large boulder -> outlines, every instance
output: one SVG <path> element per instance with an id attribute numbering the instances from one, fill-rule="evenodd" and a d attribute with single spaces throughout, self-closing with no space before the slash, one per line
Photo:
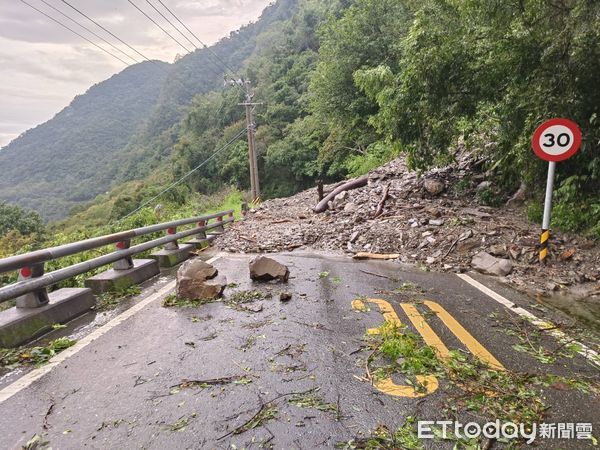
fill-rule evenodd
<path id="1" fill-rule="evenodd" d="M 268 281 L 278 279 L 281 281 L 287 282 L 289 275 L 289 269 L 284 265 L 271 258 L 260 256 L 252 260 L 249 265 L 251 279 L 258 281 Z"/>
<path id="2" fill-rule="evenodd" d="M 186 262 L 177 270 L 177 296 L 181 298 L 192 299 L 214 299 L 220 297 L 224 290 L 227 284 L 226 277 L 218 275 L 218 270 L 213 266 L 199 259 L 194 259 Z"/>
<path id="3" fill-rule="evenodd" d="M 423 185 L 424 189 L 432 196 L 436 196 L 440 194 L 444 191 L 445 187 L 444 183 L 440 181 L 430 178 L 426 178 Z"/>
<path id="4" fill-rule="evenodd" d="M 485 252 L 480 252 L 473 257 L 471 264 L 474 269 L 483 273 L 498 276 L 506 276 L 512 271 L 513 265 L 510 260 L 497 258 Z"/>

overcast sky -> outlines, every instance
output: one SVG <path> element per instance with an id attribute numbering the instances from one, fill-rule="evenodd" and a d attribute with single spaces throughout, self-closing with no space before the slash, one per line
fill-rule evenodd
<path id="1" fill-rule="evenodd" d="M 123 69 L 125 65 L 44 16 L 19 0 L 0 0 L 0 148 L 24 131 L 49 119 L 70 103 L 74 96 L 85 92 L 91 85 L 106 79 Z M 66 0 L 72 5 L 98 22 L 124 41 L 149 58 L 172 62 L 177 54 L 186 52 L 138 11 L 126 0 Z M 271 0 L 161 0 L 208 46 L 243 25 L 256 20 Z M 140 57 L 88 21 L 60 0 L 25 0 L 30 4 L 47 13 L 121 57 L 125 57 L 43 3 L 50 4 L 112 42 L 116 46 L 135 57 Z M 131 0 L 186 46 L 191 46 L 155 12 L 148 3 L 152 3 L 174 22 L 157 0 Z"/>

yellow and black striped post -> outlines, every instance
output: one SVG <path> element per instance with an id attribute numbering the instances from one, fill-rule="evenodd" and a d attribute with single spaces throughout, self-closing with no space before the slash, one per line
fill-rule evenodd
<path id="1" fill-rule="evenodd" d="M 541 238 L 540 240 L 540 244 L 539 259 L 542 264 L 546 263 L 546 259 L 548 255 L 548 243 L 550 236 L 550 231 L 548 230 L 542 230 Z"/>
<path id="2" fill-rule="evenodd" d="M 539 259 L 542 264 L 546 263 L 549 252 L 548 245 L 549 243 L 550 233 L 549 229 L 550 227 L 552 204 L 553 191 L 556 162 L 551 161 L 549 164 L 545 200 L 542 227 L 542 233 L 540 241 L 540 250 Z"/>

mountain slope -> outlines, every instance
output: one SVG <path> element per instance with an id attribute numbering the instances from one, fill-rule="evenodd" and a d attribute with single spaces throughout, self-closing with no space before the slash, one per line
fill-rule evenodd
<path id="1" fill-rule="evenodd" d="M 0 167 L 3 175 L 0 179 L 0 200 L 4 200 L 37 210 L 47 219 L 54 220 L 65 217 L 73 206 L 86 202 L 124 181 L 142 177 L 169 155 L 176 138 L 178 125 L 194 96 L 221 88 L 226 71 L 214 54 L 237 72 L 254 50 L 257 36 L 275 23 L 290 17 L 298 0 L 282 0 L 265 9 L 259 21 L 241 28 L 209 49 L 200 49 L 183 57 L 173 64 L 159 62 L 134 65 L 107 80 L 92 87 L 84 94 L 75 98 L 71 104 L 49 121 L 23 134 L 0 151 Z"/>
<path id="2" fill-rule="evenodd" d="M 230 78 L 234 75 L 230 69 L 234 70 L 236 76 L 242 76 L 244 67 L 257 49 L 257 41 L 271 30 L 292 17 L 298 7 L 299 0 L 279 0 L 266 8 L 257 22 L 249 24 L 232 33 L 208 49 L 201 49 L 185 56 L 176 62 L 163 85 L 154 111 L 140 133 L 134 136 L 128 145 L 125 158 L 116 177 L 117 183 L 144 177 L 163 160 L 170 157 L 172 148 L 178 138 L 180 122 L 186 115 L 195 96 L 217 90 L 223 90 L 223 76 Z"/>
<path id="3" fill-rule="evenodd" d="M 148 117 L 157 98 L 157 93 L 167 74 L 168 64 L 146 62 L 129 68 L 103 82 L 92 87 L 84 94 L 77 97 L 51 120 L 28 131 L 0 151 L 0 165 L 3 175 L 0 180 L 0 198 L 37 210 L 49 218 L 59 217 L 67 213 L 70 206 L 79 202 L 88 200 L 109 187 L 114 168 L 113 163 L 115 155 L 126 145 L 131 135 Z"/>

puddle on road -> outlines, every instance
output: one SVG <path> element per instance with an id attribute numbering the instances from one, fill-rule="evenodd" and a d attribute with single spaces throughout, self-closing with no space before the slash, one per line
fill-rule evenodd
<path id="1" fill-rule="evenodd" d="M 541 303 L 557 309 L 579 321 L 587 327 L 589 327 L 596 333 L 600 334 L 600 295 L 593 295 L 583 296 L 575 294 L 565 294 L 557 293 L 547 296 L 537 296 L 536 299 Z"/>

